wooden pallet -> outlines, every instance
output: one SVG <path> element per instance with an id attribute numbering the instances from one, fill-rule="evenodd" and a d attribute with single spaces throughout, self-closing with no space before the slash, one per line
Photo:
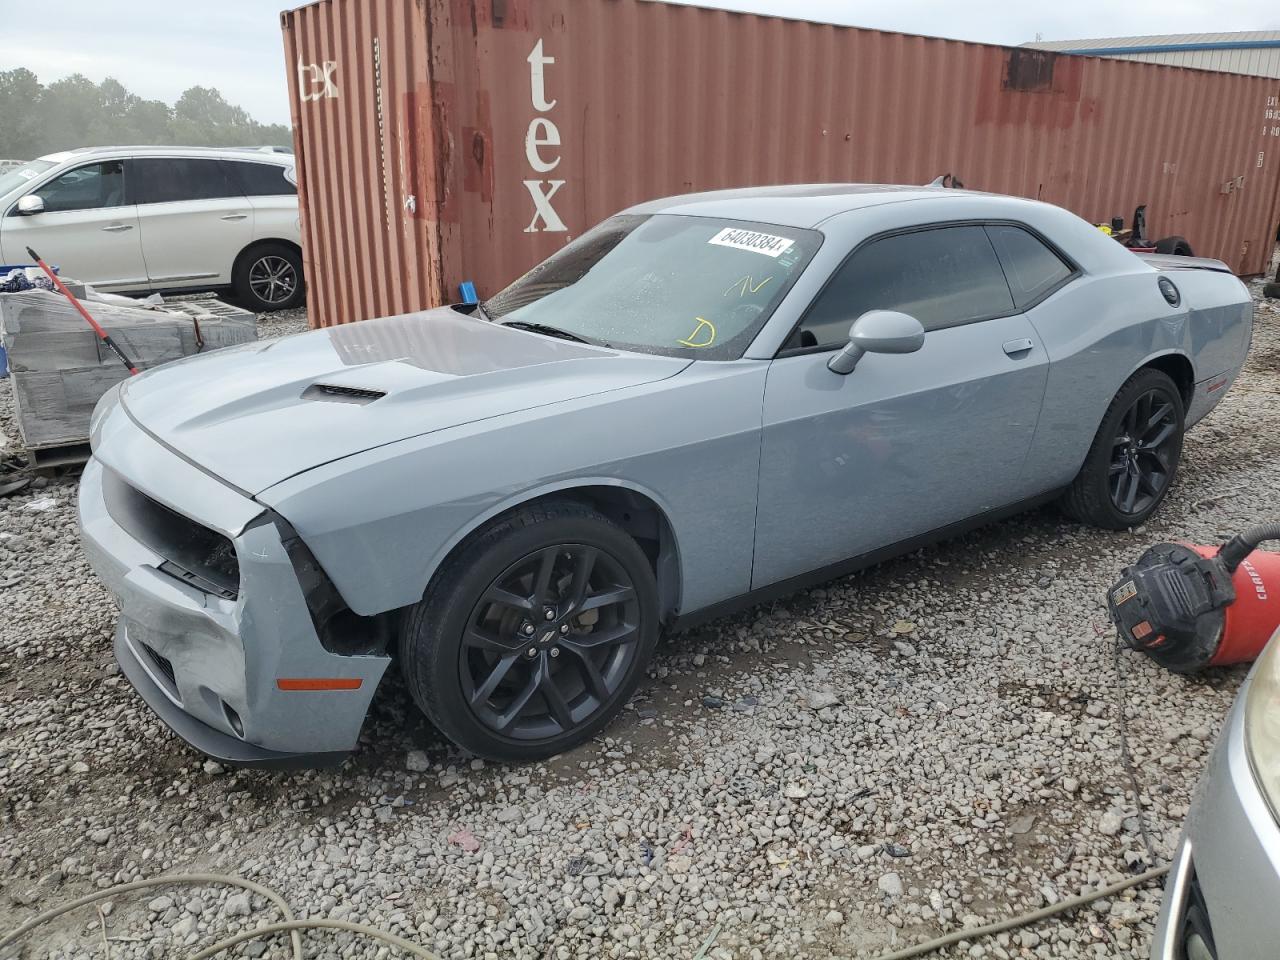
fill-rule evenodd
<path id="1" fill-rule="evenodd" d="M 61 469 L 79 467 L 87 463 L 91 455 L 90 444 L 86 441 L 81 443 L 72 443 L 36 448 L 27 447 L 28 462 L 32 469 L 39 472 L 53 472 Z"/>
<path id="2" fill-rule="evenodd" d="M 85 462 L 88 456 L 89 422 L 96 403 L 107 390 L 128 376 L 127 371 L 61 295 L 40 291 L 0 295 L 0 341 L 7 351 L 16 423 L 33 467 L 44 469 Z M 180 358 L 256 339 L 256 317 L 252 313 L 212 300 L 181 301 L 150 310 L 115 297 L 108 301 L 87 301 L 85 305 L 137 366 L 144 370 Z"/>

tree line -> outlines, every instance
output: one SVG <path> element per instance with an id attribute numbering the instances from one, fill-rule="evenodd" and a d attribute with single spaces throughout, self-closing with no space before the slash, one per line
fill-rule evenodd
<path id="1" fill-rule="evenodd" d="M 110 77 L 97 84 L 78 73 L 45 85 L 29 69 L 0 70 L 0 159 L 28 160 L 49 153 L 77 147 L 134 144 L 175 144 L 205 146 L 291 145 L 291 130 L 284 124 L 262 124 L 252 119 L 242 107 L 227 103 L 216 88 L 196 86 L 186 90 L 172 107 L 162 101 L 143 99 Z"/>

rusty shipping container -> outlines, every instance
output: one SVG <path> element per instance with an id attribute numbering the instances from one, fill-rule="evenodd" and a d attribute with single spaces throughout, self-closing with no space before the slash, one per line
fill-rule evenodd
<path id="1" fill-rule="evenodd" d="M 1244 275 L 1266 270 L 1280 217 L 1280 80 L 945 40 L 640 0 L 322 0 L 283 14 L 312 324 L 324 325 L 414 310 L 457 299 L 458 283 L 472 279 L 485 297 L 615 210 L 649 198 L 697 190 L 772 183 L 844 181 L 922 183 L 953 171 L 971 188 L 1042 198 L 1099 223 L 1148 203 L 1150 236 L 1183 235 L 1199 254 L 1220 258 Z"/>

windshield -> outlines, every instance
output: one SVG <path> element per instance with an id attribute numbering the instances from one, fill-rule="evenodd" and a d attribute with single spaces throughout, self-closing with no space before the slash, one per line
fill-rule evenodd
<path id="1" fill-rule="evenodd" d="M 484 304 L 484 311 L 494 322 L 555 329 L 589 342 L 638 351 L 716 360 L 738 359 L 819 247 L 822 236 L 814 231 L 759 223 L 677 215 L 623 215 L 609 219 L 564 248 Z"/>
<path id="2" fill-rule="evenodd" d="M 34 160 L 0 174 L 0 198 L 26 186 L 40 174 L 56 165 L 51 161 L 39 160 Z"/>

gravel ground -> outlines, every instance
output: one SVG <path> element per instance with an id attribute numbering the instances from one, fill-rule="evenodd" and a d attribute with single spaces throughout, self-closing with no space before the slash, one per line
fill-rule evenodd
<path id="1" fill-rule="evenodd" d="M 1176 490 L 1148 528 L 1122 534 L 1083 529 L 1047 508 L 666 641 L 646 687 L 603 738 L 545 764 L 499 767 L 459 754 L 421 721 L 396 676 L 383 683 L 359 752 L 338 771 L 287 774 L 225 770 L 185 748 L 143 708 L 111 661 L 112 604 L 81 559 L 74 530 L 74 478 L 61 478 L 0 502 L 0 930 L 91 889 L 172 871 L 215 870 L 248 876 L 278 889 L 301 913 L 376 923 L 454 958 L 691 958 L 713 932 L 712 958 L 863 956 L 1092 889 L 1149 865 L 1136 814 L 1144 810 L 1160 859 L 1170 855 L 1195 782 L 1244 669 L 1178 678 L 1127 652 L 1116 663 L 1101 597 L 1120 567 L 1153 540 L 1184 536 L 1210 543 L 1273 513 L 1280 486 L 1280 311 L 1262 301 L 1248 370 L 1213 415 L 1189 436 Z M 179 957 L 223 934 L 275 918 L 264 902 L 214 889 L 177 888 L 113 902 L 103 917 L 86 910 L 38 933 L 21 957 L 100 957 L 105 935 L 114 959 Z M 1145 954 L 1161 894 L 1154 886 L 1015 934 L 955 948 L 945 957 L 1132 957 Z M 387 953 L 343 934 L 307 937 L 312 957 L 381 957 Z M 1123 708 L 1142 792 L 1130 793 L 1118 746 Z M 0 428 L 14 443 L 7 382 L 0 380 Z M 284 943 L 237 948 L 243 956 L 286 956 Z M 263 323 L 264 335 L 300 326 L 297 314 Z"/>

